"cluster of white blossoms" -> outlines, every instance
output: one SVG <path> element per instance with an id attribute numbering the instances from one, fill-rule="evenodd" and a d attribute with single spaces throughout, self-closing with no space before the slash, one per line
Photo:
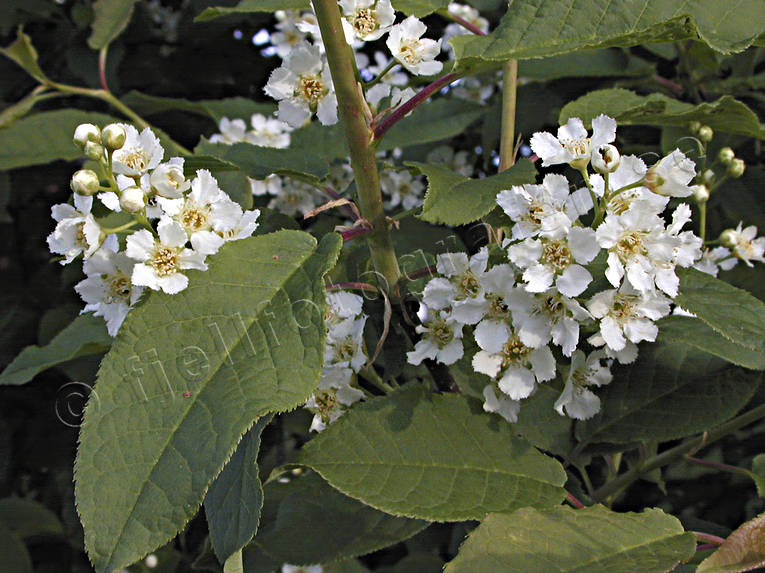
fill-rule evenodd
<path id="1" fill-rule="evenodd" d="M 484 408 L 516 422 L 521 400 L 531 397 L 540 383 L 552 381 L 560 371 L 565 385 L 554 409 L 575 419 L 587 419 L 599 411 L 600 401 L 592 389 L 611 382 L 611 362 L 629 363 L 637 358 L 637 342 L 655 341 L 659 330 L 654 322 L 670 313 L 680 283 L 675 268 L 694 266 L 713 275 L 737 261 L 763 260 L 765 238 L 757 239 L 755 227 L 730 229 L 718 240 L 726 246 L 702 252 L 703 240 L 685 227 L 691 220 L 691 206 L 683 201 L 667 214 L 670 197 L 704 201 L 692 184 L 697 175 L 694 162 L 677 149 L 650 167 L 636 156 L 622 156 L 614 145 L 617 122 L 603 114 L 593 120 L 591 136 L 578 118 L 571 118 L 556 134 L 536 133 L 531 140 L 532 149 L 544 166 L 568 163 L 582 174 L 586 186 L 576 189 L 564 175 L 546 174 L 540 184 L 517 185 L 498 193 L 497 202 L 509 219 L 509 235 L 491 258 L 486 247 L 471 256 L 461 252 L 438 255 L 435 276 L 423 288 L 420 337 L 407 359 L 416 366 L 427 358 L 449 365 L 464 357 L 464 339 L 472 335 L 478 349 L 471 358 L 472 368 L 490 379 L 484 389 Z M 593 277 L 594 271 L 605 267 L 602 277 Z"/>
<path id="2" fill-rule="evenodd" d="M 350 406 L 364 397 L 364 392 L 355 386 L 356 375 L 364 366 L 368 359 L 364 348 L 363 333 L 367 317 L 362 311 L 363 300 L 360 296 L 344 291 L 326 293 L 327 309 L 325 316 L 326 338 L 324 354 L 324 367 L 318 387 L 313 396 L 304 405 L 314 416 L 310 429 L 319 432 L 346 412 Z"/>
<path id="3" fill-rule="evenodd" d="M 436 59 L 442 48 L 442 39 L 435 40 L 424 37 L 427 30 L 426 25 L 413 15 L 395 24 L 396 15 L 390 0 L 339 0 L 343 26 L 347 42 L 354 49 L 362 48 L 366 43 L 384 39 L 391 57 L 382 52 L 375 52 L 373 63 L 363 52 L 356 55 L 360 77 L 366 81 L 361 85 L 371 110 L 394 108 L 411 98 L 415 92 L 407 86 L 409 78 L 402 68 L 414 76 L 431 76 L 442 71 L 444 64 Z M 337 100 L 315 16 L 312 12 L 282 12 L 276 14 L 278 31 L 270 36 L 276 54 L 283 59 L 282 65 L 272 72 L 264 89 L 266 94 L 278 101 L 278 118 L 293 127 L 301 127 L 315 115 L 323 125 L 331 125 L 337 122 Z M 456 11 L 471 9 L 454 4 Z M 380 103 L 386 98 L 390 98 L 384 108 Z"/>
<path id="4" fill-rule="evenodd" d="M 215 254 L 224 243 L 249 237 L 256 229 L 259 210 L 244 210 L 219 188 L 217 181 L 207 170 L 198 170 L 192 180 L 185 177 L 182 158 L 172 158 L 163 163 L 165 152 L 155 134 L 148 127 L 139 133 L 132 125 L 111 124 L 101 129 L 91 124 L 82 124 L 75 130 L 74 141 L 100 173 L 90 169 L 80 169 L 72 176 L 73 205 L 61 204 L 51 207 L 56 226 L 47 239 L 51 253 L 63 256 L 60 264 L 67 264 L 82 256 L 85 278 L 74 287 L 86 304 L 84 311 L 104 317 L 110 335 L 115 336 L 130 309 L 137 301 L 145 287 L 175 295 L 188 286 L 188 278 L 183 272 L 189 269 L 207 270 L 206 257 Z M 95 218 L 93 210 L 103 213 L 102 219 Z M 105 226 L 107 220 L 117 223 L 114 227 Z M 99 199 L 100 205 L 94 205 L 94 196 Z"/>
<path id="5" fill-rule="evenodd" d="M 243 142 L 258 146 L 283 149 L 290 146 L 290 134 L 293 128 L 287 124 L 277 119 L 268 117 L 262 114 L 257 113 L 251 115 L 250 122 L 251 129 L 248 129 L 244 120 L 240 118 L 230 120 L 226 117 L 222 117 L 219 123 L 220 133 L 213 134 L 208 140 L 212 143 L 220 143 L 230 145 Z"/>

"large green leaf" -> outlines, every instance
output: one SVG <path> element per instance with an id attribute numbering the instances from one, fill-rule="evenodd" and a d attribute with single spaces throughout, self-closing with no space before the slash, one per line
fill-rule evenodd
<path id="1" fill-rule="evenodd" d="M 199 15 L 195 19 L 196 22 L 202 22 L 229 15 L 238 14 L 246 14 L 264 12 L 274 12 L 278 10 L 307 10 L 311 7 L 307 0 L 241 0 L 236 6 L 230 7 L 222 6 L 208 7 Z"/>
<path id="2" fill-rule="evenodd" d="M 393 0 L 393 5 L 396 10 L 402 12 L 408 16 L 413 15 L 419 18 L 426 16 L 440 9 L 446 8 L 449 4 L 449 0 Z"/>
<path id="3" fill-rule="evenodd" d="M 418 386 L 358 405 L 305 446 L 298 462 L 312 467 L 340 491 L 365 503 L 389 513 L 438 521 L 455 521 L 480 518 L 490 511 L 510 511 L 523 506 L 547 506 L 560 502 L 566 494 L 561 487 L 567 478 L 559 462 L 540 453 L 526 442 L 515 437 L 512 426 L 483 412 L 479 402 L 455 394 L 428 395 Z"/>
<path id="4" fill-rule="evenodd" d="M 306 565 L 331 561 L 366 554 L 405 540 L 419 532 L 430 524 L 426 521 L 397 517 L 381 512 L 344 495 L 334 489 L 314 472 L 304 476 L 292 479 L 288 482 L 272 481 L 265 486 L 266 502 L 263 511 L 263 522 L 254 542 L 277 561 Z"/>
<path id="5" fill-rule="evenodd" d="M 12 533 L 22 539 L 27 539 L 45 535 L 63 536 L 64 529 L 58 517 L 49 509 L 40 503 L 30 499 L 14 497 L 0 499 L 0 524 L 4 524 Z"/>
<path id="6" fill-rule="evenodd" d="M 630 55 L 626 50 L 614 49 L 602 49 L 598 50 L 585 50 L 569 54 L 539 59 L 520 61 L 518 75 L 523 78 L 546 81 L 563 78 L 574 77 L 618 77 L 647 76 L 655 72 L 655 67 L 644 60 Z"/>
<path id="7" fill-rule="evenodd" d="M 230 556 L 239 551 L 250 541 L 257 530 L 263 503 L 263 489 L 260 481 L 257 461 L 262 431 L 272 419 L 272 415 L 266 415 L 258 420 L 255 424 L 242 438 L 234 454 L 210 487 L 205 497 L 204 505 L 212 547 L 221 563 L 225 562 Z"/>
<path id="8" fill-rule="evenodd" d="M 173 98 L 154 96 L 135 91 L 131 91 L 120 99 L 139 114 L 147 116 L 172 110 L 177 110 L 209 116 L 218 122 L 224 116 L 230 119 L 241 118 L 248 122 L 251 115 L 257 113 L 270 115 L 277 109 L 273 103 L 264 103 L 241 97 L 226 98 L 218 100 L 190 100 L 182 98 Z"/>
<path id="9" fill-rule="evenodd" d="M 733 573 L 758 570 L 765 565 L 765 537 L 763 533 L 765 526 L 765 514 L 761 514 L 742 525 L 727 537 L 724 543 L 710 556 L 699 565 L 696 571 L 700 573 Z"/>
<path id="10" fill-rule="evenodd" d="M 239 440 L 255 420 L 269 412 L 291 409 L 304 402 L 317 386 L 323 363 L 324 335 L 323 323 L 324 301 L 323 276 L 334 264 L 342 242 L 337 234 L 326 235 L 317 248 L 314 237 L 299 231 L 281 231 L 226 244 L 210 262 L 208 272 L 189 271 L 190 285 L 184 292 L 172 296 L 154 292 L 129 314 L 100 369 L 97 384 L 86 409 L 76 461 L 76 498 L 85 533 L 86 550 L 99 573 L 126 566 L 167 541 L 191 518 L 201 502 L 210 483 L 231 456 Z"/>
<path id="11" fill-rule="evenodd" d="M 497 192 L 515 185 L 535 182 L 536 171 L 532 162 L 524 159 L 519 161 L 511 168 L 493 176 L 482 179 L 471 179 L 458 174 L 439 164 L 409 163 L 428 178 L 428 188 L 420 217 L 428 222 L 452 225 L 461 225 L 473 222 L 488 214 L 497 206 L 496 201 Z"/>
<path id="12" fill-rule="evenodd" d="M 621 125 L 687 125 L 692 121 L 698 121 L 718 131 L 760 138 L 765 138 L 765 133 L 756 114 L 744 104 L 729 96 L 725 96 L 714 102 L 695 105 L 677 100 L 658 93 L 643 96 L 629 90 L 614 88 L 591 92 L 564 106 L 560 113 L 559 121 L 563 125 L 570 117 L 579 117 L 588 125 L 594 117 L 602 113 L 613 117 Z"/>
<path id="13" fill-rule="evenodd" d="M 409 146 L 443 140 L 460 134 L 471 124 L 487 112 L 487 108 L 478 104 L 463 100 L 442 98 L 416 108 L 410 116 L 404 118 L 394 125 L 383 137 L 378 146 L 378 150 L 391 150 L 397 147 L 404 148 Z"/>
<path id="14" fill-rule="evenodd" d="M 17 39 L 6 48 L 0 48 L 0 53 L 12 60 L 33 77 L 42 83 L 47 82 L 47 78 L 39 66 L 38 61 L 38 54 L 31 41 L 30 37 L 20 28 L 17 32 Z"/>
<path id="15" fill-rule="evenodd" d="M 667 341 L 642 345 L 636 364 L 614 367 L 614 380 L 599 392 L 603 407 L 595 417 L 577 425 L 576 429 L 579 439 L 584 442 L 630 443 L 640 441 L 665 441 L 701 432 L 732 417 L 752 398 L 761 380 L 761 374 L 726 365 L 721 359 L 690 346 Z"/>
<path id="16" fill-rule="evenodd" d="M 26 347 L 0 374 L 0 385 L 21 385 L 33 379 L 35 375 L 44 370 L 65 362 L 79 357 L 102 353 L 108 350 L 113 339 L 108 335 L 103 318 L 94 316 L 89 313 L 78 317 L 58 334 L 47 344 L 41 347 L 34 345 Z"/>
<path id="17" fill-rule="evenodd" d="M 92 24 L 92 32 L 88 40 L 88 44 L 91 49 L 99 50 L 107 46 L 122 33 L 130 21 L 136 0 L 97 0 L 93 5 L 94 18 Z"/>
<path id="18" fill-rule="evenodd" d="M 765 370 L 765 353 L 752 349 L 729 340 L 713 330 L 700 320 L 693 318 L 678 316 L 671 316 L 663 319 L 659 322 L 660 333 L 657 341 L 688 345 L 702 351 L 719 357 L 727 361 L 750 369 Z"/>
<path id="19" fill-rule="evenodd" d="M 696 314 L 698 318 L 730 341 L 759 353 L 765 353 L 765 304 L 747 292 L 709 275 L 692 269 L 677 269 L 680 280 L 680 291 L 675 301 L 685 309 Z"/>
<path id="20" fill-rule="evenodd" d="M 623 572 L 662 573 L 672 570 L 677 563 L 688 559 L 695 553 L 695 534 L 685 531 L 678 520 L 658 509 L 648 509 L 641 513 L 616 513 L 600 505 L 575 510 L 564 506 L 541 510 L 523 508 L 511 514 L 491 514 L 469 535 L 456 558 L 446 565 L 445 573 L 546 573 L 550 572 L 605 573 Z"/>
<path id="21" fill-rule="evenodd" d="M 617 3 L 600 0 L 511 0 L 505 15 L 497 28 L 487 36 L 464 35 L 451 39 L 457 61 L 457 68 L 463 70 L 482 65 L 493 64 L 511 59 L 529 59 L 562 54 L 585 48 L 599 48 L 613 46 L 630 46 L 648 42 L 656 42 L 698 37 L 716 50 L 725 53 L 737 52 L 746 49 L 765 29 L 762 15 L 762 6 L 760 0 L 742 0 L 733 5 L 715 0 L 621 0 Z"/>

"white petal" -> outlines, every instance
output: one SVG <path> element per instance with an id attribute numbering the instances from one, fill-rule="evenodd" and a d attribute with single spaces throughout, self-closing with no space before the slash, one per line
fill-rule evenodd
<path id="1" fill-rule="evenodd" d="M 560 293 L 568 297 L 575 297 L 582 293 L 587 287 L 593 279 L 589 271 L 582 266 L 574 264 L 567 267 L 557 279 L 555 284 Z"/>
<path id="2" fill-rule="evenodd" d="M 536 381 L 534 376 L 530 370 L 516 366 L 510 366 L 507 370 L 498 383 L 499 388 L 513 400 L 518 400 L 526 398 L 531 395 L 534 389 Z"/>

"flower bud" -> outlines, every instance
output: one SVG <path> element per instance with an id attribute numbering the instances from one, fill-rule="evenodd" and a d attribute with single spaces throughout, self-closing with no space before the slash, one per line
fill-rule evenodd
<path id="1" fill-rule="evenodd" d="M 708 185 L 708 186 L 712 184 L 714 182 L 715 178 L 715 174 L 713 170 L 709 169 L 708 169 L 703 172 L 702 177 L 704 184 Z"/>
<path id="2" fill-rule="evenodd" d="M 83 148 L 89 142 L 101 143 L 101 131 L 96 125 L 90 124 L 81 124 L 76 127 L 73 138 L 73 142 L 81 148 Z"/>
<path id="3" fill-rule="evenodd" d="M 102 129 L 102 137 L 103 143 L 108 149 L 113 150 L 120 149 L 124 144 L 126 140 L 126 131 L 123 126 L 116 124 L 109 124 Z"/>
<path id="4" fill-rule="evenodd" d="M 710 194 L 709 189 L 704 184 L 694 186 L 693 190 L 693 194 L 696 201 L 700 203 L 706 202 L 709 198 Z"/>
<path id="5" fill-rule="evenodd" d="M 105 152 L 104 147 L 99 143 L 89 141 L 85 143 L 83 151 L 85 156 L 89 159 L 101 162 L 105 160 Z"/>
<path id="6" fill-rule="evenodd" d="M 707 126 L 702 126 L 698 131 L 698 137 L 701 141 L 706 143 L 710 142 L 713 138 L 714 132 L 711 127 Z"/>
<path id="7" fill-rule="evenodd" d="M 744 173 L 745 169 L 745 163 L 741 158 L 735 158 L 728 164 L 727 173 L 730 177 L 737 178 L 741 177 Z"/>
<path id="8" fill-rule="evenodd" d="M 720 234 L 719 239 L 720 244 L 726 247 L 730 248 L 734 248 L 738 243 L 737 239 L 739 235 L 735 229 L 726 229 Z"/>
<path id="9" fill-rule="evenodd" d="M 702 125 L 700 122 L 696 121 L 692 121 L 689 125 L 689 130 L 693 133 L 697 133 L 701 129 Z"/>
<path id="10" fill-rule="evenodd" d="M 145 203 L 146 199 L 143 190 L 135 186 L 131 186 L 122 190 L 120 197 L 120 205 L 123 210 L 130 213 L 135 213 L 145 208 Z"/>
<path id="11" fill-rule="evenodd" d="M 617 148 L 610 144 L 603 144 L 593 151 L 591 159 L 591 164 L 595 170 L 602 174 L 614 172 L 619 166 L 621 158 L 620 154 Z"/>
<path id="12" fill-rule="evenodd" d="M 729 147 L 724 147 L 719 150 L 718 155 L 718 160 L 727 166 L 735 157 L 734 151 Z"/>
<path id="13" fill-rule="evenodd" d="M 70 183 L 71 190 L 79 195 L 90 196 L 96 194 L 99 189 L 100 183 L 98 175 L 93 171 L 89 169 L 83 169 L 75 172 L 72 177 Z"/>

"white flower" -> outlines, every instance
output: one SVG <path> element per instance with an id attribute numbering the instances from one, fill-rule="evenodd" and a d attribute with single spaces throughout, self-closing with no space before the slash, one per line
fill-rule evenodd
<path id="1" fill-rule="evenodd" d="M 374 41 L 390 30 L 396 17 L 390 0 L 339 0 L 345 20 L 349 23 L 356 37 L 363 41 Z"/>
<path id="2" fill-rule="evenodd" d="M 318 199 L 316 189 L 311 185 L 292 179 L 280 177 L 274 174 L 263 180 L 248 179 L 254 196 L 274 195 L 267 207 L 293 217 L 304 215 L 316 207 Z"/>
<path id="3" fill-rule="evenodd" d="M 716 277 L 718 274 L 719 270 L 729 270 L 736 266 L 738 260 L 727 247 L 720 246 L 712 249 L 706 248 L 702 252 L 701 258 L 692 266 L 697 270 Z"/>
<path id="4" fill-rule="evenodd" d="M 544 236 L 559 236 L 567 234 L 578 214 L 571 204 L 568 181 L 564 176 L 556 174 L 549 174 L 544 177 L 542 185 L 530 184 L 519 186 L 514 186 L 507 190 L 500 191 L 497 196 L 497 203 L 515 223 L 512 229 L 513 239 L 523 239 L 537 235 Z"/>
<path id="5" fill-rule="evenodd" d="M 338 291 L 336 292 L 330 292 L 326 294 L 326 299 L 328 306 L 325 318 L 325 323 L 329 325 L 336 324 L 347 318 L 355 317 L 362 313 L 363 301 L 362 297 L 346 291 Z"/>
<path id="6" fill-rule="evenodd" d="M 416 75 L 434 75 L 441 71 L 443 64 L 435 60 L 440 50 L 441 40 L 421 39 L 426 30 L 426 26 L 414 16 L 410 16 L 402 22 L 391 28 L 386 44 L 394 58 L 400 62 L 407 70 Z"/>
<path id="7" fill-rule="evenodd" d="M 694 162 L 683 154 L 679 149 L 675 150 L 648 169 L 645 178 L 645 185 L 653 192 L 663 196 L 680 197 L 686 197 L 693 194 L 693 189 L 688 185 L 696 175 Z"/>
<path id="8" fill-rule="evenodd" d="M 423 336 L 416 344 L 414 350 L 407 353 L 407 359 L 410 364 L 418 365 L 425 359 L 432 359 L 447 365 L 452 364 L 462 357 L 464 351 L 462 341 L 462 324 L 456 321 L 443 311 L 436 311 L 426 320 L 424 325 L 418 325 L 415 331 Z"/>
<path id="9" fill-rule="evenodd" d="M 363 350 L 363 332 L 366 319 L 366 314 L 357 319 L 351 318 L 345 319 L 337 323 L 329 325 L 325 346 L 325 365 L 340 365 L 351 368 L 354 372 L 358 372 L 366 362 L 367 358 Z"/>
<path id="10" fill-rule="evenodd" d="M 225 116 L 220 119 L 219 126 L 220 133 L 213 134 L 209 139 L 210 143 L 218 143 L 230 145 L 237 143 L 246 141 L 246 125 L 243 119 L 236 119 L 230 120 Z"/>
<path id="11" fill-rule="evenodd" d="M 85 261 L 83 269 L 87 277 L 74 286 L 76 291 L 87 304 L 82 312 L 93 312 L 95 316 L 103 316 L 106 322 L 108 332 L 112 337 L 116 335 L 129 310 L 139 298 L 144 289 L 131 283 L 131 276 L 135 262 L 129 258 L 123 253 L 119 253 L 107 248 L 101 248 Z"/>
<path id="12" fill-rule="evenodd" d="M 126 130 L 126 140 L 123 146 L 112 153 L 112 169 L 115 174 L 122 174 L 128 176 L 140 176 L 158 166 L 164 155 L 164 150 L 155 134 L 147 127 L 139 134 L 134 126 L 126 124 L 118 124 Z"/>
<path id="13" fill-rule="evenodd" d="M 353 371 L 348 367 L 332 365 L 324 368 L 317 390 L 306 403 L 304 407 L 315 414 L 309 431 L 321 432 L 331 423 L 335 421 L 347 411 L 348 407 L 362 399 L 365 395 L 360 389 L 350 386 L 353 376 Z"/>
<path id="14" fill-rule="evenodd" d="M 615 120 L 605 115 L 600 115 L 592 120 L 593 133 L 590 138 L 580 118 L 570 118 L 566 124 L 558 128 L 557 137 L 548 132 L 538 132 L 533 135 L 530 142 L 531 147 L 535 154 L 542 159 L 542 166 L 548 166 L 563 163 L 567 163 L 578 169 L 584 168 L 590 161 L 593 151 L 597 150 L 601 145 L 611 143 L 615 140 L 616 128 Z"/>
<path id="15" fill-rule="evenodd" d="M 285 58 L 283 65 L 272 72 L 264 89 L 267 94 L 279 102 L 278 118 L 293 127 L 301 127 L 315 112 L 323 125 L 331 125 L 337 122 L 337 102 L 328 65 L 321 55 L 318 47 L 302 43 L 293 49 Z"/>
<path id="16" fill-rule="evenodd" d="M 556 288 L 566 297 L 573 297 L 582 293 L 592 281 L 592 275 L 583 265 L 593 260 L 600 250 L 593 229 L 572 226 L 566 237 L 533 239 L 529 237 L 522 242 L 508 247 L 508 258 L 520 268 L 524 270 L 523 279 L 529 292 L 545 292 L 555 283 Z"/>
<path id="17" fill-rule="evenodd" d="M 51 207 L 51 217 L 58 222 L 53 232 L 48 235 L 47 242 L 51 252 L 66 257 L 61 261 L 62 265 L 69 263 L 81 254 L 87 259 L 107 240 L 109 245 L 116 244 L 116 236 L 111 235 L 105 239 L 101 228 L 91 213 L 93 197 L 73 194 L 74 207 L 68 204 L 58 204 Z"/>
<path id="18" fill-rule="evenodd" d="M 183 169 L 184 165 L 184 159 L 179 157 L 175 157 L 166 162 L 159 165 L 150 173 L 149 181 L 152 189 L 160 196 L 170 199 L 176 199 L 181 197 L 191 186 L 191 182 L 186 180 Z"/>
<path id="19" fill-rule="evenodd" d="M 289 147 L 291 138 L 290 133 L 293 128 L 284 122 L 274 118 L 269 118 L 261 114 L 252 114 L 250 121 L 252 129 L 246 133 L 246 142 L 263 147 L 281 148 L 285 148 Z"/>
<path id="20" fill-rule="evenodd" d="M 563 392 L 554 404 L 555 410 L 561 415 L 566 414 L 573 419 L 584 420 L 593 417 L 600 409 L 600 399 L 587 386 L 601 386 L 609 384 L 612 380 L 612 376 L 609 366 L 603 366 L 601 362 L 605 357 L 604 351 L 595 351 L 586 357 L 582 351 L 578 350 L 572 355 L 570 368 Z"/>
<path id="21" fill-rule="evenodd" d="M 487 309 L 487 304 L 481 283 L 481 278 L 486 269 L 488 261 L 488 249 L 484 248 L 470 258 L 464 253 L 445 253 L 437 256 L 437 272 L 447 278 L 437 277 L 430 280 L 423 291 L 423 302 L 429 308 L 437 310 L 451 307 L 451 318 L 464 324 L 475 324 L 483 317 Z"/>
<path id="22" fill-rule="evenodd" d="M 721 236 L 724 245 L 730 247 L 734 255 L 739 259 L 743 261 L 749 266 L 753 266 L 751 261 L 765 262 L 765 237 L 756 238 L 757 234 L 757 227 L 752 225 L 744 228 L 740 221 L 736 229 L 730 229 L 724 232 Z"/>
<path id="23" fill-rule="evenodd" d="M 389 195 L 391 199 L 384 203 L 385 208 L 392 209 L 400 205 L 406 210 L 412 209 L 422 204 L 422 197 L 425 187 L 421 177 L 415 177 L 408 171 L 403 171 L 385 170 L 381 175 L 381 185 L 383 193 Z"/>
<path id="24" fill-rule="evenodd" d="M 187 236 L 183 228 L 176 222 L 166 216 L 161 218 L 158 224 L 158 240 L 147 229 L 140 230 L 128 236 L 126 252 L 129 257 L 139 262 L 134 267 L 131 279 L 134 285 L 147 286 L 154 290 L 161 290 L 169 294 L 175 294 L 185 289 L 188 285 L 188 278 L 180 271 L 190 269 L 207 270 L 203 255 L 185 247 Z"/>
<path id="25" fill-rule="evenodd" d="M 489 27 L 489 23 L 485 18 L 481 17 L 479 11 L 470 6 L 453 2 L 448 5 L 448 11 L 451 15 L 456 16 L 468 22 L 485 33 L 488 33 Z M 447 52 L 452 52 L 451 45 L 447 42 L 450 38 L 461 35 L 471 34 L 472 32 L 460 24 L 455 22 L 447 25 L 444 31 L 442 41 L 442 49 Z"/>
<path id="26" fill-rule="evenodd" d="M 519 401 L 510 399 L 509 397 L 500 391 L 498 396 L 498 391 L 493 384 L 487 384 L 483 390 L 484 402 L 483 407 L 484 411 L 498 414 L 507 421 L 511 423 L 517 422 L 518 414 L 520 409 L 520 405 Z"/>
<path id="27" fill-rule="evenodd" d="M 473 357 L 472 364 L 475 371 L 482 373 L 496 380 L 499 389 L 513 400 L 525 399 L 533 393 L 536 383 L 554 378 L 556 369 L 555 360 L 549 347 L 532 348 L 523 344 L 508 323 L 486 322 L 480 332 L 477 327 L 475 334 L 476 341 L 481 348 Z"/>
<path id="28" fill-rule="evenodd" d="M 214 177 L 206 170 L 198 170 L 191 184 L 191 192 L 181 199 L 157 199 L 165 213 L 173 218 L 185 232 L 195 251 L 203 255 L 215 254 L 225 242 L 224 236 L 235 235 L 231 232 L 241 226 L 243 213 L 241 207 L 230 199 L 219 187 Z"/>
<path id="29" fill-rule="evenodd" d="M 452 84 L 451 91 L 454 97 L 465 100 L 474 102 L 483 105 L 490 99 L 496 88 L 496 82 L 492 81 L 483 81 L 478 77 L 466 77 L 458 80 Z"/>
<path id="30" fill-rule="evenodd" d="M 643 341 L 655 341 L 659 329 L 653 322 L 670 313 L 670 300 L 660 293 L 653 291 L 642 293 L 635 291 L 626 284 L 620 290 L 608 290 L 595 294 L 587 304 L 587 308 L 594 317 L 599 320 L 599 334 L 606 345 L 611 349 L 618 352 L 624 349 L 628 342 L 637 343 Z M 591 338 L 590 342 L 595 344 L 597 340 Z"/>
<path id="31" fill-rule="evenodd" d="M 306 40 L 306 34 L 299 29 L 298 24 L 301 20 L 301 14 L 297 11 L 288 11 L 278 10 L 274 14 L 278 22 L 275 26 L 278 31 L 271 34 L 270 37 L 271 44 L 276 48 L 277 55 L 281 58 L 285 58 L 293 48 Z"/>

